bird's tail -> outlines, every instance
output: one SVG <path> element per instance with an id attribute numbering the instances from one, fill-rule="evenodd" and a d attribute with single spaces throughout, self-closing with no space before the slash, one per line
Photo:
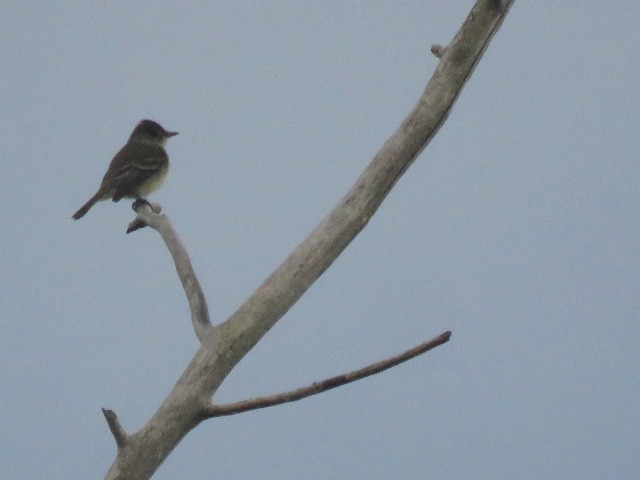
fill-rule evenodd
<path id="1" fill-rule="evenodd" d="M 98 202 L 101 198 L 100 192 L 97 192 L 94 196 L 89 199 L 78 211 L 74 213 L 72 217 L 74 220 L 78 220 L 86 214 L 94 204 Z"/>

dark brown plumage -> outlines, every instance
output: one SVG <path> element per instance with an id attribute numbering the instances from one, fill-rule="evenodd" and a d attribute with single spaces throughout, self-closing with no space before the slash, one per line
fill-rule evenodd
<path id="1" fill-rule="evenodd" d="M 151 120 L 142 120 L 134 129 L 128 141 L 113 158 L 97 192 L 71 217 L 77 220 L 86 214 L 93 205 L 99 201 L 111 198 L 115 203 L 123 198 L 143 199 L 162 184 L 166 177 L 169 167 L 169 159 L 164 147 L 165 140 L 179 133 L 167 131 L 157 123 Z"/>

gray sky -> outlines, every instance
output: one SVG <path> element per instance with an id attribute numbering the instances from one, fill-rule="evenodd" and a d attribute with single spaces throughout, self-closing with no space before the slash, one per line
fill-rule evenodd
<path id="1" fill-rule="evenodd" d="M 186 437 L 153 478 L 386 479 L 637 478 L 640 462 L 640 282 L 639 50 L 639 2 L 519 2 L 515 4 L 439 134 L 397 185 L 369 225 L 322 278 L 234 370 L 214 400 L 233 401 L 292 388 L 384 358 L 451 328 L 451 343 L 388 372 L 297 403 L 206 422 Z M 226 319 L 335 204 L 416 102 L 438 61 L 428 51 L 433 43 L 446 44 L 462 23 L 473 2 L 210 2 L 137 2 L 133 3 L 9 2 L 0 18 L 2 140 L 0 321 L 3 325 L 0 352 L 0 470 L 4 479 L 102 478 L 114 457 L 115 446 L 99 407 L 114 408 L 127 432 L 138 430 L 161 403 L 198 347 L 184 296 L 165 246 L 152 230 L 123 234 L 132 214 L 128 202 L 102 202 L 77 223 L 70 216 L 95 191 L 110 160 L 140 118 L 151 118 L 180 133 L 167 147 L 173 163 L 168 183 L 150 198 L 161 203 L 187 246 L 217 322 Z"/>

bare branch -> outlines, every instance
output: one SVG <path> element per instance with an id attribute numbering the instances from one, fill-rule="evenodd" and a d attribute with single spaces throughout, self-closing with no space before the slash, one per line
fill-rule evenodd
<path id="1" fill-rule="evenodd" d="M 215 342 L 204 342 L 167 398 L 143 428 L 131 436 L 136 438 L 119 450 L 114 462 L 106 475 L 107 479 L 145 479 L 150 477 L 185 435 L 202 421 L 202 412 L 207 409 L 212 397 L 226 377 L 242 358 L 291 307 L 333 262 L 364 227 L 401 176 L 428 144 L 446 120 L 453 105 L 514 0 L 478 0 L 460 30 L 446 48 L 434 74 L 417 104 L 397 130 L 383 146 L 347 194 L 329 214 L 227 321 L 213 329 Z M 186 255 L 172 229 L 153 225 L 155 221 L 168 224 L 165 215 L 150 215 L 150 209 L 143 207 L 138 210 L 142 219 L 160 232 L 172 253 L 184 286 L 195 280 L 195 274 L 183 278 L 179 264 Z M 196 310 L 207 309 L 203 297 L 199 297 Z M 177 244 L 181 255 L 174 254 Z"/>
<path id="2" fill-rule="evenodd" d="M 233 346 L 218 366 L 224 376 L 295 303 L 331 264 L 366 225 L 398 180 L 432 139 L 446 119 L 454 103 L 494 34 L 503 19 L 504 11 L 498 0 L 479 0 L 457 34 L 447 48 L 417 105 L 383 146 L 352 187 L 338 204 L 229 319 L 218 327 L 225 344 Z"/>
<path id="3" fill-rule="evenodd" d="M 126 445 L 128 438 L 127 434 L 121 426 L 119 421 L 114 411 L 108 409 L 102 408 L 102 412 L 108 424 L 110 430 L 115 440 L 118 449 L 122 448 Z"/>
<path id="4" fill-rule="evenodd" d="M 158 204 L 149 205 L 140 204 L 136 211 L 138 215 L 134 221 L 130 223 L 128 232 L 148 225 L 160 233 L 173 258 L 176 270 L 183 286 L 190 308 L 193 327 L 198 338 L 203 345 L 214 348 L 215 344 L 215 330 L 210 323 L 207 302 L 192 265 L 188 254 L 166 215 L 160 214 L 161 208 Z"/>
<path id="5" fill-rule="evenodd" d="M 299 400 L 361 379 L 381 372 L 411 359 L 449 341 L 452 332 L 448 331 L 400 354 L 372 364 L 360 369 L 326 379 L 292 391 L 221 405 L 210 404 L 205 410 L 203 417 L 207 418 L 231 415 L 251 410 L 259 409 Z"/>

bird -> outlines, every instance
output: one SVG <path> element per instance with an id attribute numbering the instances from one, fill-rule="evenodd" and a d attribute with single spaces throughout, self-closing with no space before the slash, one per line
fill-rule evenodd
<path id="1" fill-rule="evenodd" d="M 178 135 L 178 132 L 168 131 L 155 121 L 144 119 L 137 124 L 126 143 L 113 158 L 96 193 L 71 217 L 75 220 L 81 219 L 98 201 L 110 199 L 115 203 L 123 198 L 133 198 L 137 201 L 146 202 L 145 197 L 160 187 L 166 178 L 169 168 L 169 159 L 164 147 L 168 138 Z"/>

